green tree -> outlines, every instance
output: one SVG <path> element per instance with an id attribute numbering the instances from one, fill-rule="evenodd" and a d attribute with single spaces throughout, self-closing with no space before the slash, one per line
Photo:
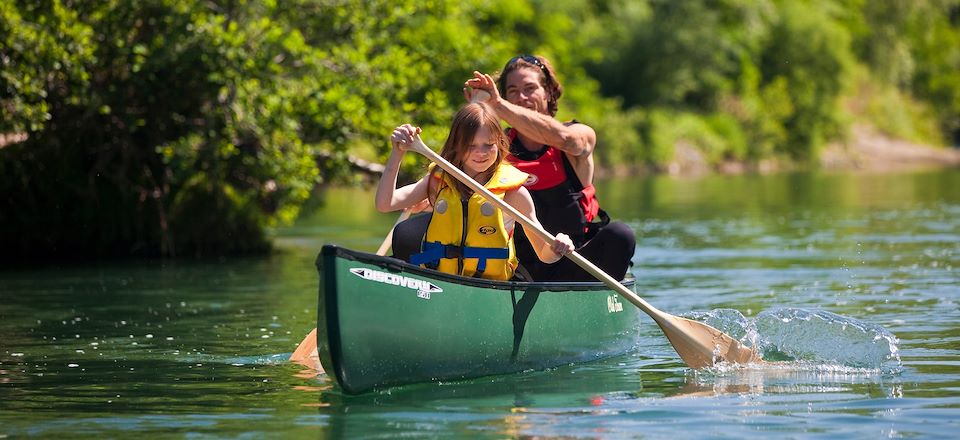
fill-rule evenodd
<path id="1" fill-rule="evenodd" d="M 263 226 L 293 216 L 315 182 L 317 171 L 309 150 L 296 134 L 295 103 L 287 98 L 298 93 L 288 78 L 308 74 L 290 61 L 300 55 L 295 33 L 266 20 L 247 20 L 259 5 L 235 1 L 225 8 L 203 2 L 114 0 L 106 2 L 52 2 L 42 8 L 29 1 L 3 4 L 4 45 L 3 107 L 13 115 L 3 130 L 27 130 L 29 140 L 0 151 L 1 192 L 10 195 L 0 202 L 5 233 L 2 237 L 4 249 L 27 256 L 201 254 L 262 250 L 266 245 Z M 18 78 L 41 78 L 31 83 Z"/>
<path id="2" fill-rule="evenodd" d="M 294 220 L 316 184 L 355 181 L 350 158 L 382 161 L 390 151 L 385 137 L 396 124 L 410 122 L 423 126 L 428 144 L 442 144 L 453 112 L 463 103 L 461 85 L 474 69 L 494 73 L 508 58 L 521 53 L 545 54 L 552 60 L 565 87 L 559 118 L 583 120 L 599 131 L 597 158 L 601 167 L 648 165 L 659 168 L 673 160 L 676 144 L 693 145 L 711 163 L 782 156 L 801 161 L 815 159 L 820 145 L 842 137 L 850 120 L 864 117 L 891 135 L 938 143 L 937 130 L 960 138 L 960 0 L 875 1 L 859 0 L 708 0 L 679 2 L 654 0 L 436 0 L 424 2 L 409 0 L 235 0 L 213 1 L 187 0 L 14 0 L 0 3 L 0 134 L 16 134 L 17 143 L 0 148 L 0 243 L 6 258 L 107 255 L 204 255 L 266 250 L 266 228 Z M 408 154 L 405 165 L 406 179 L 423 172 L 424 160 Z"/>

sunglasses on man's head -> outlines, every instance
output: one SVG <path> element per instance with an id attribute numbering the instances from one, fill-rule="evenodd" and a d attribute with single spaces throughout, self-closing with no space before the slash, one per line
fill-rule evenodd
<path id="1" fill-rule="evenodd" d="M 519 60 L 521 60 L 539 67 L 546 77 L 549 78 L 550 74 L 545 65 L 537 58 L 531 55 L 519 55 L 512 58 L 507 62 L 507 66 L 513 65 L 515 63 Z"/>

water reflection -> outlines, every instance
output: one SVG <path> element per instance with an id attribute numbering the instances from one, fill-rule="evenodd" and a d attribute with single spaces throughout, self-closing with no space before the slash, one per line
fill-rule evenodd
<path id="1" fill-rule="evenodd" d="M 855 392 L 876 397 L 876 393 L 868 390 L 881 390 L 885 397 L 902 397 L 902 390 L 896 375 L 884 374 L 872 369 L 855 368 L 841 365 L 817 364 L 805 362 L 790 362 L 711 370 L 692 371 L 687 374 L 687 382 L 670 397 L 702 397 L 726 394 L 796 394 L 819 393 L 846 393 Z"/>

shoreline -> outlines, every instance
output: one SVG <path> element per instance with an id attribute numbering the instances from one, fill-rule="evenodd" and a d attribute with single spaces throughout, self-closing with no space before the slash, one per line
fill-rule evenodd
<path id="1" fill-rule="evenodd" d="M 674 160 L 664 166 L 656 167 L 641 165 L 629 165 L 597 170 L 597 177 L 611 177 L 635 175 L 655 175 L 660 174 L 681 177 L 692 177 L 710 174 L 742 174 L 751 173 L 766 174 L 811 169 L 830 171 L 876 172 L 895 172 L 928 169 L 960 167 L 960 148 L 930 146 L 893 138 L 883 134 L 871 126 L 864 124 L 856 124 L 851 128 L 850 137 L 844 141 L 833 141 L 824 146 L 818 159 L 811 164 L 798 163 L 788 159 L 768 158 L 755 162 L 729 160 L 710 165 L 697 147 L 687 142 L 679 142 L 675 147 Z"/>
<path id="2" fill-rule="evenodd" d="M 846 142 L 829 143 L 821 153 L 819 161 L 822 168 L 828 170 L 854 170 L 870 172 L 903 171 L 928 168 L 943 168 L 960 167 L 960 149 L 953 147 L 935 147 L 893 138 L 882 133 L 872 126 L 861 124 L 852 126 L 850 139 Z"/>

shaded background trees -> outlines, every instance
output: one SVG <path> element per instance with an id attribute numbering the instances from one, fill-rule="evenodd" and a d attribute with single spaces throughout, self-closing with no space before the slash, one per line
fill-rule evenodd
<path id="1" fill-rule="evenodd" d="M 692 2 L 614 0 L 524 1 L 268 1 L 111 0 L 102 1 L 16 1 L 0 3 L 0 133 L 10 140 L 0 150 L 0 244 L 5 258 L 128 255 L 212 255 L 268 249 L 264 229 L 293 220 L 317 183 L 356 180 L 348 157 L 382 161 L 388 152 L 385 136 L 395 124 L 409 121 L 424 126 L 427 142 L 442 143 L 453 111 L 462 103 L 461 84 L 474 69 L 492 72 L 517 53 L 542 53 L 553 60 L 566 87 L 559 117 L 588 121 L 600 133 L 599 164 L 660 167 L 671 161 L 677 144 L 692 146 L 710 162 L 768 159 L 811 161 L 826 142 L 843 138 L 852 123 L 867 123 L 892 136 L 933 145 L 958 143 L 960 126 L 960 1 L 717 0 Z M 407 172 L 419 172 L 422 162 L 408 154 Z"/>

